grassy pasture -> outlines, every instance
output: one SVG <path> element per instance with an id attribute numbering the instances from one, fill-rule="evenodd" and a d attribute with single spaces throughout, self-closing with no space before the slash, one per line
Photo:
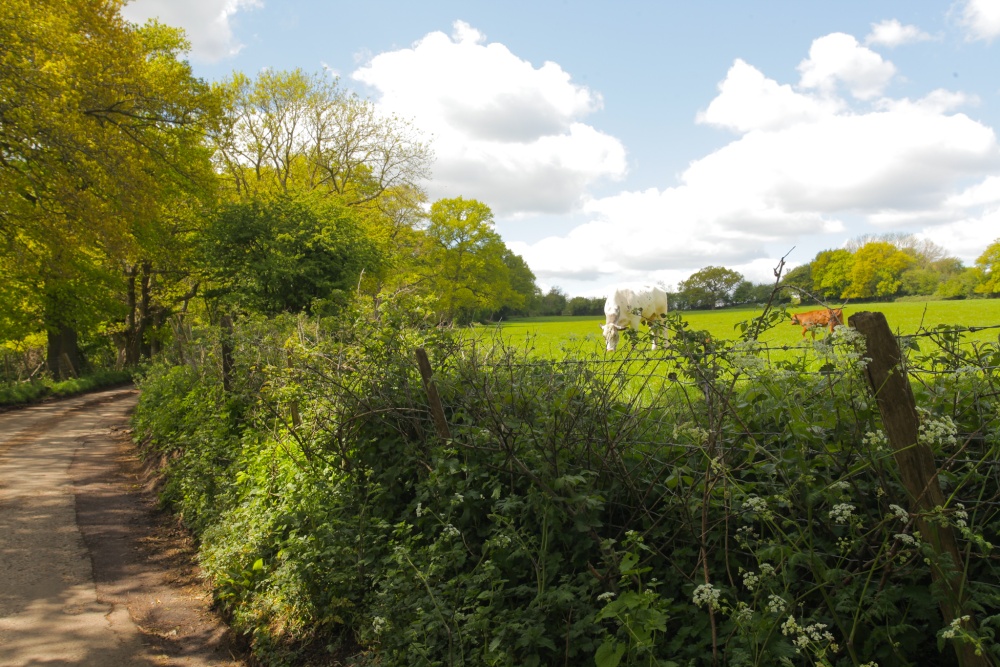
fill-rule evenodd
<path id="1" fill-rule="evenodd" d="M 514 319 L 496 325 L 476 327 L 477 333 L 484 334 L 499 332 L 505 340 L 514 345 L 528 344 L 541 354 L 557 358 L 575 352 L 584 354 L 602 353 L 604 345 L 599 327 L 604 323 L 602 318 L 591 316 L 567 316 Z M 884 313 L 891 328 L 899 334 L 908 334 L 942 325 L 972 327 L 1000 325 L 1000 299 L 976 299 L 974 300 L 849 304 L 844 310 L 845 321 L 852 314 L 863 311 L 879 311 Z M 714 340 L 738 339 L 737 323 L 760 316 L 760 308 L 736 308 L 710 311 L 682 311 L 681 316 L 691 330 L 705 330 Z M 761 340 L 772 347 L 799 346 L 803 340 L 801 327 L 788 321 L 762 334 Z M 1000 330 L 987 330 L 965 334 L 966 340 L 996 341 Z M 816 307 L 800 306 L 787 309 L 789 314 L 810 311 Z M 627 348 L 629 344 L 624 338 L 619 351 Z M 826 329 L 817 330 L 817 337 L 825 335 Z M 642 334 L 648 332 L 647 327 L 641 327 Z M 804 341 L 810 341 L 807 333 Z"/>

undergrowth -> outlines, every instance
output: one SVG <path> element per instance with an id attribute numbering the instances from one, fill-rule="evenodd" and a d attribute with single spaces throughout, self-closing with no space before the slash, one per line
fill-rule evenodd
<path id="1" fill-rule="evenodd" d="M 944 331 L 909 343 L 921 412 L 921 439 L 939 459 L 947 502 L 928 518 L 955 531 L 961 544 L 966 592 L 961 616 L 945 624 L 927 562 L 942 560 L 915 527 L 927 517 L 911 510 L 864 377 L 865 351 L 857 334 L 844 327 L 814 344 L 816 363 L 764 361 L 754 333 L 776 321 L 753 322 L 738 340 L 721 341 L 674 324 L 673 349 L 686 363 L 662 376 L 655 360 L 575 356 L 556 362 L 497 340 L 472 342 L 408 319 L 415 308 L 383 304 L 378 312 L 356 309 L 340 320 L 244 319 L 237 328 L 231 391 L 223 391 L 214 338 L 197 340 L 204 354 L 184 354 L 190 365 L 154 365 L 139 382 L 143 394 L 135 416 L 136 436 L 169 463 L 164 497 L 198 535 L 202 565 L 236 631 L 248 636 L 258 660 L 271 665 L 814 665 L 873 667 L 956 664 L 955 644 L 968 644 L 996 665 L 1000 602 L 995 552 L 999 518 L 997 344 L 968 345 Z M 449 433 L 435 427 L 414 355 L 417 346 L 429 351 Z"/>
<path id="2" fill-rule="evenodd" d="M 123 384 L 131 381 L 132 375 L 131 371 L 100 370 L 81 377 L 58 381 L 46 377 L 29 381 L 0 384 L 0 406 L 12 406 L 28 404 L 50 397 L 68 397 L 101 388 Z"/>

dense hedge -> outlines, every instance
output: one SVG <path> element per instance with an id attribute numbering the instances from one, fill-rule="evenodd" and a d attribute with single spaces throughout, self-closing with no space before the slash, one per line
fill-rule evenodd
<path id="1" fill-rule="evenodd" d="M 917 385 L 924 441 L 942 458 L 948 503 L 933 518 L 959 532 L 967 574 L 966 620 L 943 624 L 926 559 L 937 558 L 918 534 L 861 373 L 865 362 L 856 334 L 844 329 L 782 363 L 768 363 L 754 341 L 713 341 L 674 322 L 677 364 L 626 355 L 554 362 L 499 342 L 473 342 L 437 329 L 421 329 L 384 304 L 381 313 L 355 312 L 340 321 L 243 321 L 237 328 L 232 392 L 223 392 L 212 340 L 203 341 L 206 364 L 152 367 L 140 382 L 142 397 L 134 419 L 139 439 L 170 462 L 164 496 L 199 537 L 202 563 L 237 631 L 249 636 L 257 658 L 268 664 L 452 665 L 911 665 L 955 665 L 954 642 L 970 641 L 995 662 L 1000 656 L 994 637 L 1000 606 L 995 565 L 998 425 L 996 345 L 965 347 L 957 337 L 924 338 L 913 358 L 931 370 Z M 416 346 L 429 349 L 451 434 L 447 440 L 436 434 L 413 353 Z"/>

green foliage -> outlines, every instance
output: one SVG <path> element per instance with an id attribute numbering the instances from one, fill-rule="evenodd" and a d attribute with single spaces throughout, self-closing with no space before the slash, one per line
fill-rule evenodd
<path id="1" fill-rule="evenodd" d="M 215 216 L 201 238 L 203 270 L 213 281 L 207 295 L 250 311 L 272 315 L 284 312 L 310 311 L 316 306 L 326 304 L 343 305 L 350 290 L 356 287 L 363 271 L 379 272 L 384 261 L 371 239 L 363 233 L 352 210 L 331 200 L 305 196 L 281 195 L 224 205 Z"/>
<path id="2" fill-rule="evenodd" d="M 131 381 L 133 375 L 128 371 L 100 370 L 81 377 L 59 381 L 55 381 L 48 377 L 31 381 L 11 383 L 0 383 L 0 406 L 9 406 L 33 403 L 48 397 L 65 397 L 85 393 L 93 390 L 127 383 Z"/>
<path id="3" fill-rule="evenodd" d="M 809 345 L 807 353 L 768 362 L 762 340 L 784 326 L 780 312 L 737 327 L 739 339 L 722 339 L 676 317 L 672 318 L 674 366 L 649 358 L 565 349 L 559 361 L 493 338 L 419 326 L 431 303 L 388 301 L 371 310 L 356 307 L 335 318 L 246 319 L 238 323 L 233 391 L 222 392 L 213 364 L 152 369 L 143 381 L 136 433 L 171 462 L 166 496 L 199 535 L 203 565 L 237 631 L 249 637 L 258 657 L 269 664 L 446 665 L 851 665 L 952 664 L 950 642 L 971 640 L 995 660 L 1000 658 L 993 634 L 1000 612 L 993 547 L 1000 525 L 992 463 L 1000 459 L 996 342 L 970 342 L 951 330 L 928 330 L 908 344 L 911 366 L 928 370 L 917 390 L 922 437 L 943 463 L 948 504 L 934 515 L 959 533 L 967 569 L 971 623 L 943 624 L 925 560 L 934 556 L 918 532 L 863 375 L 864 349 L 846 327 Z M 428 349 L 450 434 L 437 435 L 412 350 Z"/>
<path id="4" fill-rule="evenodd" d="M 517 263 L 494 228 L 492 211 L 482 202 L 457 198 L 440 200 L 432 204 L 426 234 L 429 248 L 423 258 L 421 271 L 426 277 L 427 287 L 438 302 L 437 309 L 441 320 L 447 322 L 458 321 L 466 324 L 479 314 L 495 312 L 506 306 L 518 310 L 526 301 L 529 281 L 522 261 Z M 508 265 L 514 266 L 520 278 L 516 282 L 521 291 L 513 289 Z"/>
<path id="5" fill-rule="evenodd" d="M 975 289 L 976 292 L 994 296 L 1000 293 L 1000 239 L 998 239 L 990 245 L 976 261 L 976 266 L 982 273 L 982 279 L 979 285 Z"/>
<path id="6" fill-rule="evenodd" d="M 727 305 L 733 302 L 733 295 L 734 291 L 744 279 L 741 273 L 719 266 L 708 266 L 694 273 L 686 280 L 681 282 L 678 287 L 681 298 L 686 308 L 695 309 L 711 309 L 721 305 Z"/>

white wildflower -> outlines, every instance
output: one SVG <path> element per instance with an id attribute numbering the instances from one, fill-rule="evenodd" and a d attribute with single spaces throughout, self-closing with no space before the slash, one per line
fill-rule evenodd
<path id="1" fill-rule="evenodd" d="M 611 591 L 606 592 L 602 593 L 597 596 L 597 600 L 603 602 L 609 601 L 615 597 L 615 593 Z"/>
<path id="2" fill-rule="evenodd" d="M 718 609 L 721 596 L 721 590 L 716 588 L 710 583 L 698 585 L 694 590 L 692 600 L 698 606 L 706 606 L 711 609 Z"/>
<path id="3" fill-rule="evenodd" d="M 381 634 L 387 626 L 389 624 L 385 618 L 379 616 L 375 616 L 372 620 L 372 628 L 375 634 Z"/>
<path id="4" fill-rule="evenodd" d="M 768 611 L 776 615 L 784 613 L 787 608 L 787 604 L 785 600 L 776 594 L 771 594 L 768 599 L 767 606 Z"/>
<path id="5" fill-rule="evenodd" d="M 848 523 L 853 514 L 855 507 L 853 504 L 847 503 L 838 503 L 829 511 L 829 517 L 837 523 Z"/>
<path id="6" fill-rule="evenodd" d="M 953 619 L 949 625 L 949 627 L 942 631 L 941 636 L 946 639 L 953 639 L 961 629 L 962 623 L 966 623 L 971 620 L 971 616 L 966 615 Z"/>
<path id="7" fill-rule="evenodd" d="M 905 509 L 898 505 L 890 504 L 889 508 L 892 515 L 893 516 L 904 522 L 909 522 L 909 513 Z"/>
<path id="8" fill-rule="evenodd" d="M 877 452 L 888 449 L 888 440 L 885 433 L 881 431 L 867 432 L 863 438 L 863 443 L 872 450 Z"/>

